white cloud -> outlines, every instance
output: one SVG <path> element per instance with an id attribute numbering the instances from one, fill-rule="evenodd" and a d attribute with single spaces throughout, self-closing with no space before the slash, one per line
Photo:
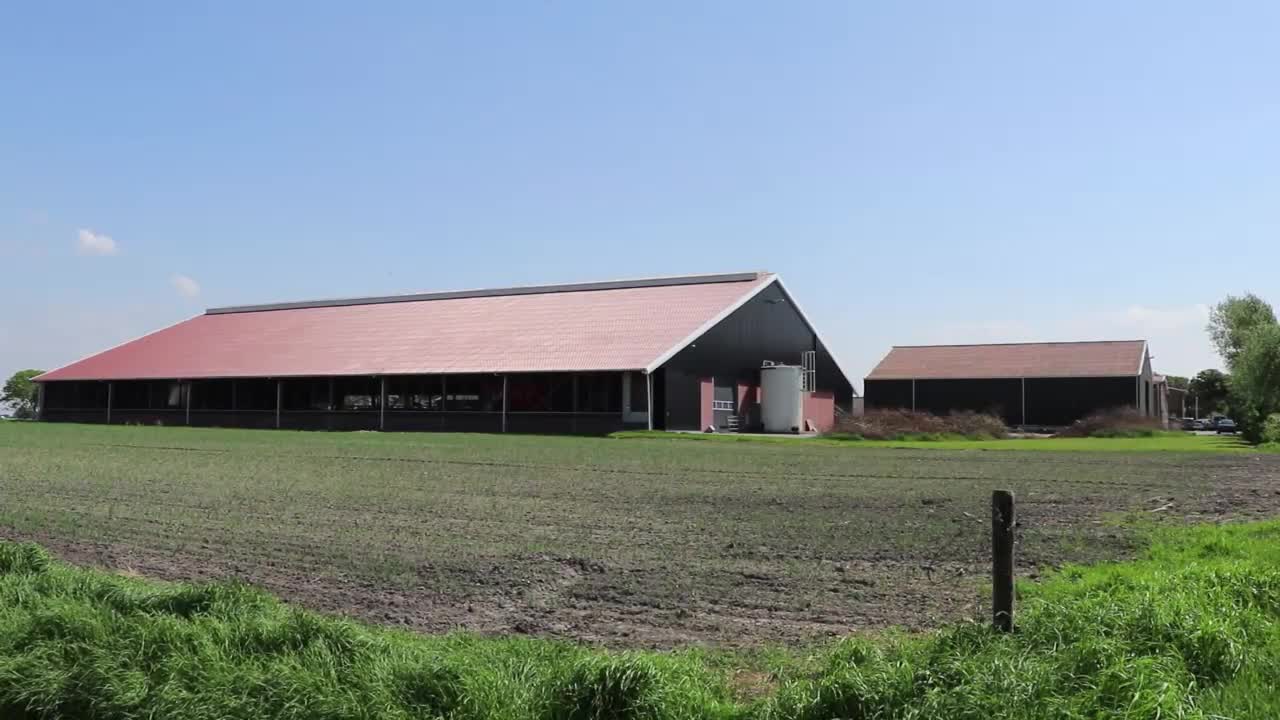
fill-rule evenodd
<path id="1" fill-rule="evenodd" d="M 200 294 L 201 290 L 200 286 L 195 280 L 188 276 L 181 274 L 173 274 L 170 279 L 173 286 L 182 296 L 189 298 L 195 298 Z"/>
<path id="2" fill-rule="evenodd" d="M 1137 305 L 1130 306 L 1112 319 L 1116 325 L 1147 329 L 1151 331 L 1169 331 L 1192 328 L 1203 332 L 1208 320 L 1210 308 L 1206 305 L 1201 304 L 1183 307 L 1160 308 Z"/>
<path id="3" fill-rule="evenodd" d="M 1158 372 L 1181 375 L 1191 375 L 1205 368 L 1221 368 L 1221 363 L 1210 341 L 1206 330 L 1209 314 L 1209 306 L 1202 304 L 1178 306 L 1162 306 L 1132 305 L 1122 310 L 1084 314 L 1067 323 L 1067 328 L 1079 336 L 1091 332 L 1098 336 L 1119 339 L 1148 339 L 1154 366 Z"/>
<path id="4" fill-rule="evenodd" d="M 103 256 L 114 255 L 118 253 L 118 246 L 114 239 L 104 234 L 99 234 L 87 229 L 79 229 L 78 234 L 77 249 L 80 255 L 88 255 Z"/>

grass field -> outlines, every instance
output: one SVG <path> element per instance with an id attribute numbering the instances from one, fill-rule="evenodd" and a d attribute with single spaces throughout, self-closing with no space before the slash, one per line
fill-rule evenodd
<path id="1" fill-rule="evenodd" d="M 621 431 L 610 436 L 616 439 L 638 440 L 642 439 L 742 443 L 804 443 L 816 446 L 937 450 L 977 450 L 1118 453 L 1151 452 L 1207 453 L 1219 454 L 1260 451 L 1235 436 L 1208 436 L 1176 431 L 1162 432 L 1152 437 L 1122 438 L 1055 438 L 1043 437 L 975 440 L 962 438 L 951 440 L 867 440 L 834 436 L 781 436 L 681 433 L 654 431 Z M 1276 448 L 1262 448 L 1267 452 L 1275 452 Z"/>
<path id="2" fill-rule="evenodd" d="M 560 637 L 630 647 L 673 647 L 696 643 L 731 646 L 808 642 L 860 629 L 936 627 L 948 621 L 981 616 L 988 549 L 988 498 L 993 487 L 1017 492 L 1021 519 L 1019 571 L 1031 579 L 1064 561 L 1089 562 L 1130 556 L 1153 526 L 1212 520 L 1265 518 L 1280 511 L 1280 456 L 1246 451 L 1131 453 L 1156 441 L 1083 441 L 1070 452 L 980 452 L 805 442 L 705 442 L 516 436 L 351 433 L 338 434 L 0 423 L 0 537 L 37 541 L 71 561 L 162 579 L 240 578 L 313 609 L 346 613 L 369 621 L 433 632 L 454 629 Z M 1101 443 L 1133 443 L 1116 452 Z"/>
<path id="3" fill-rule="evenodd" d="M 370 627 L 290 608 L 261 593 L 237 584 L 169 585 L 53 563 L 39 547 L 0 542 L 0 716 L 21 720 L 53 718 L 232 720 L 303 720 L 449 718 L 460 720 L 829 720 L 833 718 L 1038 720 L 1045 718 L 1272 720 L 1280 713 L 1280 523 L 1266 523 L 1158 531 L 1152 548 L 1139 561 L 1062 570 L 1040 584 L 1024 586 L 1017 633 L 1001 634 L 980 623 L 957 623 L 928 634 L 848 638 L 812 649 L 756 654 L 686 650 L 671 652 L 606 652 L 583 645 L 529 638 L 419 635 Z"/>

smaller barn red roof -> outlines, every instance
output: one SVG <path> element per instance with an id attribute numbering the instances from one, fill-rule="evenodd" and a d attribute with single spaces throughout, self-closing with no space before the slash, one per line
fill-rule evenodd
<path id="1" fill-rule="evenodd" d="M 869 375 L 866 380 L 915 379 L 982 379 L 1005 378 L 1096 377 L 1132 377 L 1141 373 L 1146 357 L 1146 340 L 1115 341 L 919 346 L 894 347 Z"/>

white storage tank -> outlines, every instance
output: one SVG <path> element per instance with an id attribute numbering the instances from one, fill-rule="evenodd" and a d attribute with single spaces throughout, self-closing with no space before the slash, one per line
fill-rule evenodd
<path id="1" fill-rule="evenodd" d="M 803 367 L 790 365 L 765 364 L 761 370 L 761 411 L 764 432 L 773 433 L 798 433 L 803 426 L 803 412 L 802 389 Z"/>

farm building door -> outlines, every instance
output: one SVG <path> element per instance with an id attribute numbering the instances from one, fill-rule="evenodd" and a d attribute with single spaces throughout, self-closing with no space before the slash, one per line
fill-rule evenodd
<path id="1" fill-rule="evenodd" d="M 720 431 L 737 430 L 736 414 L 737 384 L 732 378 L 726 378 L 716 377 L 714 381 L 714 389 L 712 406 L 714 427 Z"/>

